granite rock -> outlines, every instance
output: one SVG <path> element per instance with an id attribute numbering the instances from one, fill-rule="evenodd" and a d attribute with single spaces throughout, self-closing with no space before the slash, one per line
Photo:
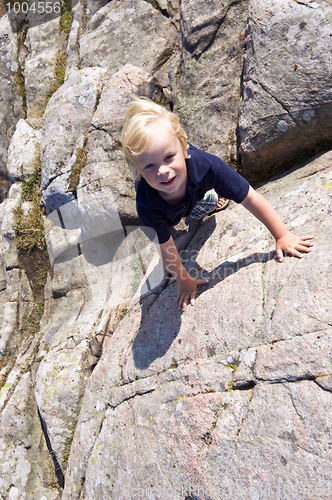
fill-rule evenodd
<path id="1" fill-rule="evenodd" d="M 96 11 L 87 24 L 80 38 L 80 63 L 81 67 L 96 65 L 101 67 L 110 69 L 114 73 L 127 63 L 134 64 L 153 74 L 170 58 L 180 41 L 178 32 L 169 19 L 147 2 L 138 0 L 129 0 L 125 4 L 118 2 L 109 2 L 103 7 Z"/>
<path id="2" fill-rule="evenodd" d="M 43 200 L 48 213 L 75 199 L 74 194 L 70 190 L 69 182 L 72 167 L 76 161 L 78 150 L 83 148 L 100 91 L 103 85 L 103 80 L 106 70 L 102 68 L 95 68 L 91 67 L 81 71 L 74 72 L 53 96 L 48 103 L 43 120 L 43 131 L 41 156 Z"/>
<path id="3" fill-rule="evenodd" d="M 294 233 L 315 235 L 315 248 L 301 260 L 287 256 L 282 264 L 276 261 L 272 236 L 242 207 L 231 203 L 227 210 L 196 224 L 184 221 L 172 232 L 184 264 L 192 275 L 207 276 L 210 282 L 199 290 L 196 304 L 181 314 L 176 307 L 177 286 L 162 267 L 158 252 L 137 227 L 134 185 L 120 151 L 120 132 L 130 94 L 145 95 L 177 111 L 192 143 L 226 159 L 241 160 L 247 166 L 274 166 L 300 150 L 330 138 L 329 113 L 330 34 L 326 37 L 330 15 L 326 2 L 274 2 L 267 5 L 255 0 L 218 2 L 201 0 L 113 1 L 72 1 L 73 21 L 68 39 L 61 32 L 59 18 L 14 28 L 0 10 L 0 87 L 1 93 L 0 176 L 0 411 L 0 496 L 6 499 L 52 500 L 88 498 L 206 500 L 228 499 L 330 498 L 331 445 L 329 417 L 332 401 L 330 278 L 332 156 L 329 152 L 259 187 Z M 44 313 L 35 334 L 26 329 L 26 320 L 37 305 L 31 275 L 21 268 L 16 249 L 14 214 L 16 206 L 28 211 L 31 205 L 22 202 L 22 184 L 31 176 L 31 158 L 41 145 L 43 212 L 51 265 L 44 291 Z M 55 71 L 59 50 L 67 55 L 65 82 L 54 95 Z"/>
<path id="4" fill-rule="evenodd" d="M 28 182 L 36 170 L 36 161 L 38 157 L 41 139 L 41 131 L 30 126 L 25 120 L 21 119 L 17 124 L 15 131 L 8 149 L 8 157 L 7 168 L 12 181 L 21 181 Z"/>
<path id="5" fill-rule="evenodd" d="M 141 494 L 180 499 L 194 495 L 197 499 L 262 497 L 279 498 L 280 491 L 287 498 L 289 488 L 297 495 L 310 493 L 311 498 L 328 498 L 329 490 L 328 472 L 331 464 L 328 416 L 332 402 L 329 381 L 332 371 L 330 342 L 332 318 L 326 301 L 330 288 L 327 276 L 331 264 L 326 240 L 331 224 L 328 208 L 330 204 L 331 154 L 327 153 L 309 164 L 260 188 L 294 232 L 311 233 L 315 236 L 315 249 L 301 260 L 287 256 L 282 264 L 276 260 L 271 236 L 242 206 L 232 205 L 227 211 L 207 218 L 181 255 L 191 273 L 207 276 L 211 281 L 200 290 L 195 306 L 182 313 L 176 309 L 176 286 L 171 280 L 152 303 L 135 305 L 118 325 L 87 385 L 74 437 L 65 480 L 64 499 L 99 496 L 134 497 Z M 308 198 L 317 201 L 308 213 Z"/>
<path id="6" fill-rule="evenodd" d="M 240 160 L 245 167 L 258 169 L 276 165 L 287 160 L 301 150 L 312 147 L 321 142 L 331 140 L 332 93 L 329 84 L 332 64 L 331 47 L 332 40 L 330 27 L 331 21 L 330 3 L 326 1 L 285 1 L 280 9 L 280 1 L 272 1 L 267 5 L 259 0 L 251 0 L 247 24 L 246 51 L 243 73 L 242 101 L 239 122 L 239 144 Z M 306 137 L 305 144 L 302 137 Z"/>
<path id="7" fill-rule="evenodd" d="M 181 22 L 184 46 L 180 65 L 172 69 L 172 98 L 175 104 L 175 112 L 179 115 L 190 142 L 201 148 L 219 156 L 225 160 L 236 159 L 237 155 L 236 146 L 236 132 L 241 89 L 241 75 L 243 63 L 244 39 L 244 33 L 248 10 L 248 2 L 207 2 L 186 0 L 181 3 Z"/>

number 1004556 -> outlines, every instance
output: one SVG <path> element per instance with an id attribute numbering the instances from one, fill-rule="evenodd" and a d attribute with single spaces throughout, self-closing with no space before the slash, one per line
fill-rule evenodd
<path id="1" fill-rule="evenodd" d="M 24 1 L 22 2 L 10 2 L 6 4 L 7 8 L 7 13 L 11 15 L 20 14 L 28 14 L 26 13 L 33 14 L 61 14 L 61 6 L 60 1 L 53 2 L 49 1 L 45 1 L 29 2 Z"/>

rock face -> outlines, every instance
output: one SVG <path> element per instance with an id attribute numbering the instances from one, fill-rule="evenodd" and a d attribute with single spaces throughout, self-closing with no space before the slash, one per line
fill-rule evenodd
<path id="1" fill-rule="evenodd" d="M 259 188 L 295 234 L 314 234 L 316 248 L 302 260 L 289 257 L 281 264 L 275 260 L 270 234 L 243 207 L 232 204 L 228 210 L 195 225 L 183 220 L 175 231 L 176 243 L 189 273 L 207 276 L 210 282 L 200 290 L 195 306 L 180 314 L 176 307 L 176 284 L 165 274 L 157 250 L 137 226 L 134 184 L 120 150 L 121 128 L 131 94 L 144 95 L 177 111 L 192 143 L 226 159 L 240 159 L 245 166 L 274 166 L 304 148 L 331 139 L 330 53 L 329 12 L 327 2 L 257 2 L 178 0 L 72 1 L 72 25 L 65 31 L 66 12 L 43 23 L 33 22 L 22 27 L 4 14 L 0 21 L 0 233 L 0 496 L 5 499 L 51 500 L 88 498 L 206 500 L 225 498 L 329 498 L 331 462 L 330 415 L 332 402 L 331 311 L 330 307 L 332 158 L 331 151 Z M 40 191 L 50 267 L 40 270 L 40 255 L 33 251 L 19 255 L 15 215 L 20 209 L 25 218 L 34 210 L 35 204 L 24 199 L 39 163 L 42 171 Z M 54 91 L 60 71 L 65 82 Z M 66 68 L 59 66 L 65 50 Z"/>
<path id="2" fill-rule="evenodd" d="M 43 200 L 48 214 L 53 211 L 74 199 L 74 195 L 69 188 L 69 181 L 73 166 L 76 160 L 78 150 L 83 148 L 86 142 L 86 135 L 91 123 L 97 100 L 102 87 L 105 70 L 98 68 L 88 68 L 79 72 L 74 72 L 52 97 L 49 102 L 44 115 L 43 137 L 41 153 Z"/>
<path id="3" fill-rule="evenodd" d="M 328 305 L 330 257 L 329 252 L 332 158 L 330 152 L 303 168 L 266 185 L 260 189 L 293 231 L 315 234 L 316 250 L 302 259 L 286 258 L 282 264 L 276 261 L 268 233 L 243 207 L 234 205 L 227 211 L 205 221 L 182 254 L 188 268 L 211 279 L 201 291 L 194 307 L 182 314 L 176 311 L 176 285 L 171 283 L 156 297 L 152 305 L 150 296 L 132 308 L 118 326 L 87 384 L 70 454 L 63 495 L 65 499 L 101 497 L 134 498 L 144 491 L 158 499 L 191 497 L 202 499 L 227 497 L 246 498 L 269 494 L 269 498 L 277 498 L 280 490 L 286 498 L 290 489 L 300 496 L 311 490 L 313 499 L 329 491 L 328 473 L 332 458 L 329 444 L 329 415 L 332 403 L 331 312 Z M 308 200 L 315 200 L 311 207 L 308 212 Z"/>
<path id="4" fill-rule="evenodd" d="M 34 163 L 39 151 L 41 139 L 41 133 L 39 129 L 35 129 L 28 124 L 25 120 L 21 119 L 17 124 L 8 152 L 8 158 L 7 167 L 12 181 L 23 181 L 27 182 L 33 176 L 36 167 Z"/>
<path id="5" fill-rule="evenodd" d="M 251 0 L 247 28 L 246 52 L 243 71 L 243 95 L 239 123 L 239 137 L 240 159 L 243 165 L 250 167 L 267 167 L 284 161 L 305 147 L 309 148 L 325 140 L 331 140 L 330 131 L 332 127 L 332 93 L 330 83 L 332 62 L 331 5 L 326 1 L 296 1 L 284 2 L 272 1 L 267 4 L 259 0 Z"/>
<path id="6" fill-rule="evenodd" d="M 174 82 L 173 97 L 179 115 L 191 142 L 208 151 L 224 158 L 235 160 L 237 155 L 236 138 L 236 132 L 241 89 L 241 75 L 243 63 L 244 41 L 244 34 L 248 12 L 248 1 L 238 2 L 230 0 L 222 3 L 217 1 L 209 2 L 184 0 L 181 4 L 181 25 L 183 36 L 183 46 L 181 66 L 177 71 L 175 67 L 172 74 Z"/>

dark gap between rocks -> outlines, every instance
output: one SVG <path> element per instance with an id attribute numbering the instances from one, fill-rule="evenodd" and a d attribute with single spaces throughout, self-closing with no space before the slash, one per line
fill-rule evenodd
<path id="1" fill-rule="evenodd" d="M 41 426 L 45 439 L 48 450 L 52 458 L 54 465 L 55 469 L 55 473 L 57 477 L 59 484 L 62 489 L 64 488 L 64 476 L 60 465 L 52 448 L 52 446 L 48 435 L 46 422 L 44 420 L 41 415 L 38 407 L 37 407 L 39 419 L 40 419 Z"/>
<path id="2" fill-rule="evenodd" d="M 233 387 L 232 390 L 239 390 L 241 391 L 253 389 L 256 385 L 256 383 L 255 381 L 251 381 L 244 384 L 237 386 Z"/>

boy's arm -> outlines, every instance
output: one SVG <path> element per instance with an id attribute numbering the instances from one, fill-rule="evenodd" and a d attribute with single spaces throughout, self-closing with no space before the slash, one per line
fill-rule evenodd
<path id="1" fill-rule="evenodd" d="M 304 255 L 299 252 L 310 252 L 311 248 L 314 244 L 306 240 L 312 239 L 312 236 L 298 237 L 289 232 L 285 225 L 284 225 L 276 212 L 266 199 L 251 187 L 250 186 L 248 194 L 242 203 L 243 206 L 247 209 L 267 227 L 276 240 L 276 249 L 279 260 L 281 263 L 283 260 L 283 251 L 301 258 Z"/>
<path id="2" fill-rule="evenodd" d="M 197 287 L 201 284 L 205 284 L 209 281 L 206 279 L 197 279 L 190 277 L 190 276 L 182 264 L 180 257 L 173 240 L 172 235 L 167 242 L 159 245 L 163 262 L 168 270 L 176 280 L 179 287 L 177 300 L 179 309 L 185 310 L 189 300 L 192 306 L 195 301 Z"/>

